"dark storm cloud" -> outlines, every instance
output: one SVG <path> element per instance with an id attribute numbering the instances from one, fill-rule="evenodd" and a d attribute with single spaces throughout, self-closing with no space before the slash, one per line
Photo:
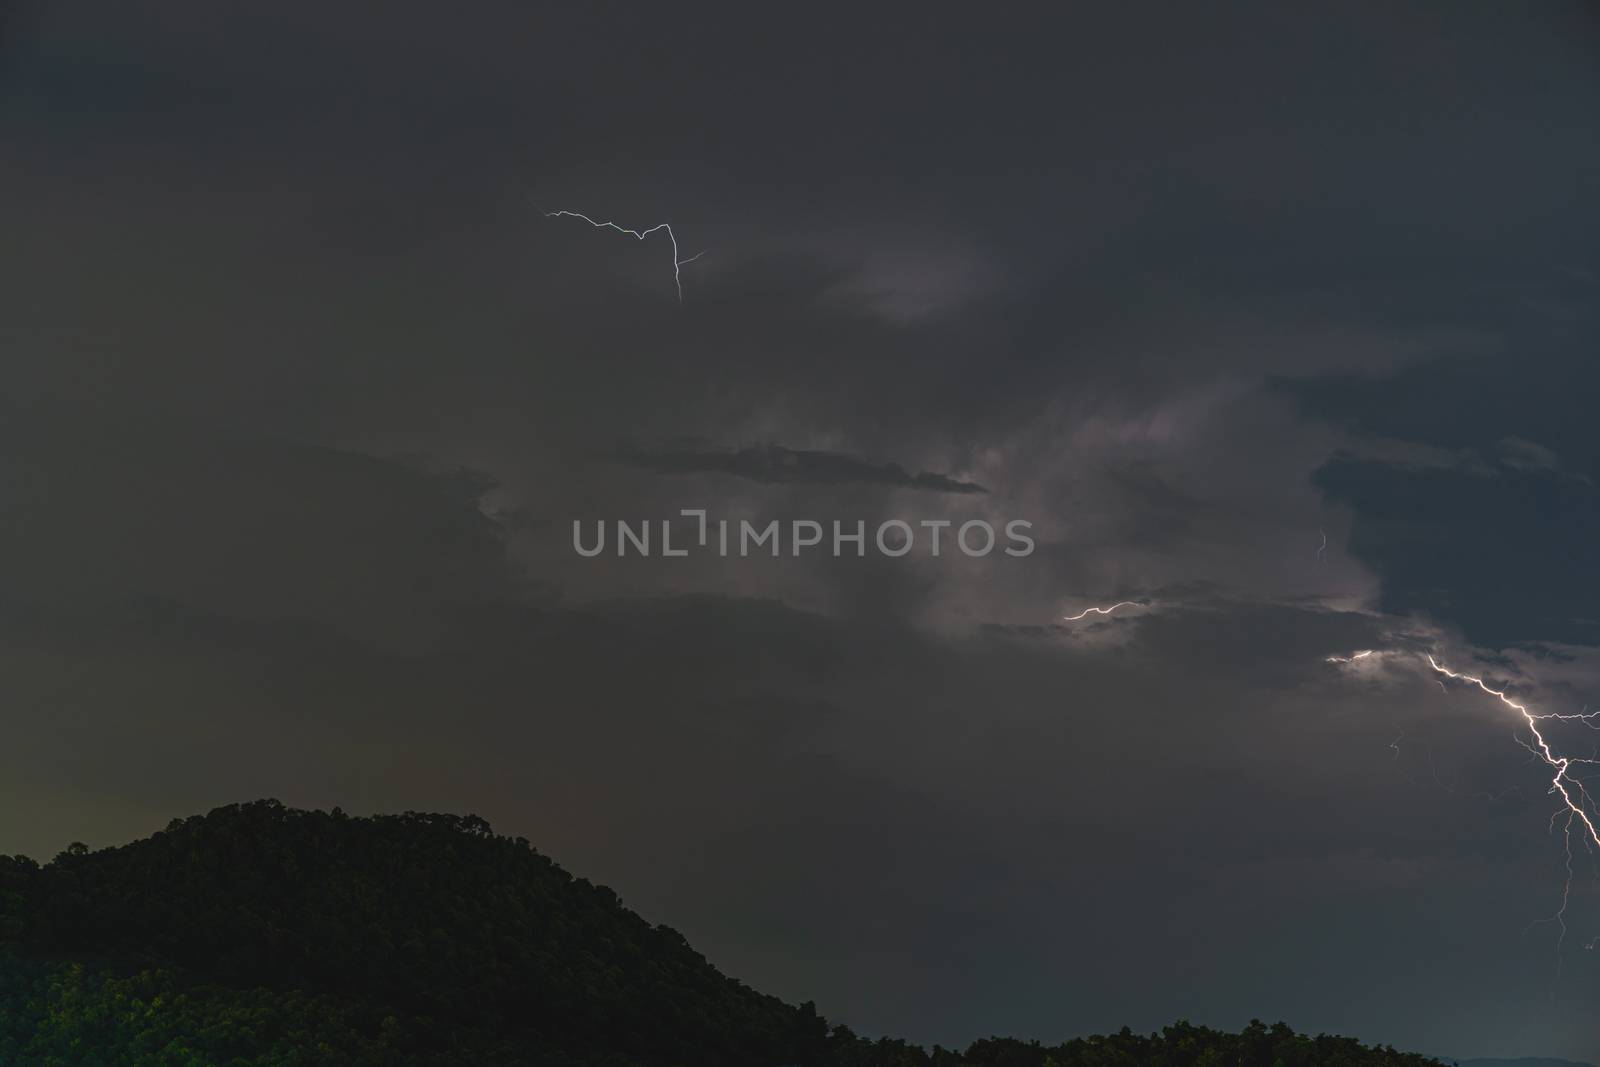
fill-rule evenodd
<path id="1" fill-rule="evenodd" d="M 1513 358 L 1456 357 L 1425 361 L 1387 373 L 1363 376 L 1316 376 L 1279 385 L 1309 415 L 1348 425 L 1378 444 L 1334 457 L 1315 474 L 1318 487 L 1353 511 L 1349 549 L 1384 578 L 1383 607 L 1393 612 L 1422 612 L 1457 623 L 1476 642 L 1493 648 L 1532 640 L 1594 644 L 1600 637 L 1600 617 L 1592 593 L 1599 579 L 1591 547 L 1600 531 L 1594 479 L 1600 472 L 1600 441 L 1594 432 L 1591 398 L 1599 384 L 1589 352 L 1594 338 L 1593 278 L 1547 268 L 1542 302 L 1517 299 L 1498 324 Z"/>
<path id="2" fill-rule="evenodd" d="M 1600 617 L 1593 591 L 1600 587 L 1600 563 L 1593 548 L 1600 536 L 1600 502 L 1592 485 L 1543 470 L 1515 467 L 1482 473 L 1461 470 L 1409 469 L 1372 461 L 1336 460 L 1318 472 L 1318 482 L 1332 498 L 1348 503 L 1356 513 L 1348 549 L 1384 575 L 1383 607 L 1394 613 L 1421 612 L 1456 622 L 1474 642 L 1493 648 L 1532 640 L 1591 644 L 1600 643 Z"/>
<path id="3" fill-rule="evenodd" d="M 721 451 L 685 449 L 653 451 L 627 448 L 614 454 L 616 461 L 665 473 L 708 472 L 723 473 L 760 482 L 862 484 L 960 494 L 987 493 L 984 487 L 933 472 L 912 473 L 895 463 L 874 464 L 853 456 L 814 450 L 793 450 L 774 444 Z"/>
<path id="4" fill-rule="evenodd" d="M 185 610 L 264 620 L 311 619 L 369 637 L 427 633 L 444 605 L 496 598 L 518 589 L 495 524 L 475 504 L 487 486 L 469 472 L 437 475 L 326 447 L 241 435 L 207 426 L 145 420 L 57 407 L 0 415 L 0 541 L 8 558 L 28 561 L 8 578 L 7 600 L 55 613 L 79 612 L 92 627 L 103 610 L 118 611 L 127 603 L 168 603 Z"/>
<path id="5" fill-rule="evenodd" d="M 1522 924 L 1549 912 L 1560 871 L 1538 801 L 1469 799 L 1543 785 L 1492 706 L 1445 693 L 1403 656 L 1361 675 L 1324 661 L 1357 648 L 1589 639 L 1592 540 L 1594 276 L 1593 14 L 1578 6 L 1446 5 L 1324 13 L 1275 5 L 1019 9 L 995 20 L 961 7 L 780 18 L 763 8 L 486 5 L 450 16 L 412 5 L 183 3 L 156 11 L 118 4 L 44 5 L 6 53 L 0 116 L 6 419 L 0 438 L 0 658 L 13 714 L 0 758 L 6 852 L 128 837 L 214 804 L 273 793 L 296 803 L 480 811 L 687 934 L 730 972 L 869 1029 L 955 1042 L 997 1030 L 1040 1035 L 1264 1015 L 1433 1050 L 1589 1055 L 1594 972 L 1571 956 L 1565 984 L 1546 997 L 1551 945 Z M 670 516 L 686 505 L 772 518 L 884 518 L 909 504 L 932 518 L 1031 518 L 1040 547 L 1026 562 L 575 560 L 567 539 L 574 516 Z M 1518 685 L 1582 705 L 1593 649 L 1481 650 Z M 686 269 L 680 306 L 666 247 L 542 218 L 555 206 L 675 229 L 708 255 Z M 1149 601 L 1137 614 L 1076 627 L 1062 617 L 1121 598 Z M 610 461 L 615 442 L 694 439 Z"/>

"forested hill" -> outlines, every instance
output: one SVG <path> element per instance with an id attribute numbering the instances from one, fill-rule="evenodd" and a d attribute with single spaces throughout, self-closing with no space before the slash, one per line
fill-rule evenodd
<path id="1" fill-rule="evenodd" d="M 1431 1061 L 1338 1038 L 1301 1038 L 1280 1025 L 1232 1035 L 1181 1025 L 1149 1037 L 1126 1033 L 1048 1047 L 1008 1040 L 981 1041 L 960 1054 L 889 1041 L 867 1042 L 817 1016 L 724 977 L 670 928 L 651 925 L 624 907 L 610 890 L 573 877 L 522 841 L 498 836 L 477 818 L 418 814 L 367 818 L 294 810 L 263 800 L 181 820 L 144 841 L 92 853 L 76 845 L 42 867 L 27 859 L 0 857 L 0 1064 L 46 1067 L 265 1067 L 269 1065 L 484 1067 L 527 1065 L 637 1065 L 641 1067 L 849 1067 L 856 1064 L 1022 1067 L 1348 1064 L 1423 1067 Z"/>

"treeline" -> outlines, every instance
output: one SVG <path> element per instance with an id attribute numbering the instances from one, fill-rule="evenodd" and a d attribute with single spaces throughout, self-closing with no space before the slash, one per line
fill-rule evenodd
<path id="1" fill-rule="evenodd" d="M 0 856 L 0 1064 L 52 1067 L 260 1067 L 333 1065 L 404 1067 L 894 1067 L 1050 1067 L 1154 1064 L 1175 1067 L 1295 1067 L 1312 1064 L 1423 1067 L 1432 1061 L 1340 1038 L 1304 1038 L 1281 1026 L 1228 1034 L 1180 1024 L 1155 1035 L 1120 1034 L 1050 1046 L 1006 1040 L 980 1041 L 961 1053 L 861 1038 L 824 1020 L 809 1004 L 796 1008 L 723 976 L 671 929 L 644 922 L 606 889 L 569 875 L 522 840 L 497 836 L 477 818 L 416 814 L 368 818 L 294 810 L 263 800 L 183 820 L 143 841 L 94 853 L 75 845 L 47 865 Z"/>

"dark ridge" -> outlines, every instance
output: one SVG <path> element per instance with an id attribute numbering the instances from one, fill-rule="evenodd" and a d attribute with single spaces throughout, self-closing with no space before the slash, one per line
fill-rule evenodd
<path id="1" fill-rule="evenodd" d="M 257 801 L 178 821 L 146 840 L 93 852 L 75 844 L 44 867 L 22 857 L 0 857 L 0 1063 L 68 1067 L 198 1067 L 596 1065 L 647 1067 L 866 1067 L 1052 1067 L 1338 1064 L 1425 1067 L 1434 1061 L 1333 1037 L 1301 1038 L 1286 1027 L 1253 1026 L 1237 1036 L 1181 1024 L 1147 1037 L 1127 1032 L 1050 1047 L 1006 1039 L 979 1041 L 962 1054 L 889 1040 L 869 1042 L 824 1021 L 810 1004 L 794 1007 L 724 976 L 672 929 L 644 922 L 607 889 L 573 877 L 521 840 L 497 836 L 481 818 L 417 813 L 362 818 L 289 809 L 274 801 Z"/>

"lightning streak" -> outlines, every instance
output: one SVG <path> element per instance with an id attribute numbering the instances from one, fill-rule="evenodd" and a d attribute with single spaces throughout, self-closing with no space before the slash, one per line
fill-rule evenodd
<path id="1" fill-rule="evenodd" d="M 1443 689 L 1446 680 L 1476 687 L 1518 715 L 1528 731 L 1528 738 L 1518 737 L 1518 742 L 1530 752 L 1532 759 L 1543 763 L 1551 771 L 1549 794 L 1561 800 L 1551 819 L 1551 834 L 1560 826 L 1565 848 L 1566 878 L 1556 913 L 1531 925 L 1547 922 L 1556 924 L 1560 930 L 1556 945 L 1558 981 L 1561 973 L 1561 953 L 1568 934 L 1566 919 L 1574 877 L 1573 842 L 1575 834 L 1586 849 L 1600 850 L 1600 812 L 1581 778 L 1573 773 L 1574 766 L 1600 766 L 1600 759 L 1574 757 L 1560 754 L 1544 732 L 1548 723 L 1580 723 L 1594 729 L 1600 712 L 1560 713 L 1538 713 L 1511 697 L 1506 690 L 1494 688 L 1483 677 L 1462 673 L 1443 664 L 1430 652 L 1424 656 Z M 1326 661 L 1346 665 L 1384 652 L 1368 649 L 1345 656 L 1327 656 Z M 1405 736 L 1403 732 L 1391 745 L 1398 759 L 1400 745 Z M 1600 937 L 1585 945 L 1592 949 Z"/>
<path id="2" fill-rule="evenodd" d="M 1557 755 L 1539 725 L 1544 722 L 1580 720 L 1588 722 L 1588 715 L 1535 714 L 1525 705 L 1511 699 L 1505 691 L 1494 689 L 1481 678 L 1457 672 L 1440 664 L 1431 653 L 1426 658 L 1434 671 L 1453 680 L 1476 686 L 1519 714 L 1527 726 L 1533 740 L 1531 749 L 1553 771 L 1550 794 L 1559 796 L 1568 813 L 1568 832 L 1576 824 L 1581 824 L 1587 844 L 1600 849 L 1600 830 L 1589 814 L 1594 802 L 1580 780 L 1570 773 L 1574 764 L 1593 764 L 1598 761 Z"/>
<path id="3" fill-rule="evenodd" d="M 1089 607 L 1075 615 L 1063 616 L 1064 621 L 1080 621 L 1092 613 L 1104 616 L 1109 615 L 1120 608 L 1132 606 L 1142 606 L 1137 602 L 1126 601 L 1116 603 L 1106 607 Z"/>
<path id="4" fill-rule="evenodd" d="M 679 303 L 683 301 L 683 290 L 681 278 L 681 267 L 695 261 L 705 254 L 706 249 L 687 258 L 680 258 L 679 245 L 670 223 L 663 223 L 641 231 L 623 227 L 611 221 L 598 221 L 580 213 L 566 210 L 558 210 L 551 212 L 545 212 L 544 217 L 549 218 L 570 217 L 579 219 L 596 228 L 611 229 L 641 241 L 658 232 L 664 232 L 671 243 L 673 258 L 674 277 Z"/>
<path id="5" fill-rule="evenodd" d="M 1542 762 L 1550 771 L 1549 795 L 1559 798 L 1560 802 L 1551 816 L 1550 831 L 1553 836 L 1560 829 L 1565 849 L 1565 881 L 1556 913 L 1529 925 L 1528 929 L 1543 923 L 1553 923 L 1560 929 L 1556 944 L 1556 979 L 1561 979 L 1562 949 L 1568 936 L 1567 916 L 1574 877 L 1574 837 L 1590 852 L 1600 852 L 1600 808 L 1574 768 L 1600 766 L 1600 758 L 1582 758 L 1561 754 L 1546 732 L 1551 724 L 1580 724 L 1591 729 L 1600 729 L 1600 712 L 1591 712 L 1586 705 L 1579 713 L 1539 713 L 1510 696 L 1507 690 L 1494 688 L 1482 677 L 1457 671 L 1440 662 L 1432 653 L 1425 653 L 1426 660 L 1441 688 L 1447 691 L 1446 680 L 1475 687 L 1518 715 L 1528 734 L 1515 740 L 1530 753 L 1530 762 Z M 1381 659 L 1406 653 L 1368 649 L 1345 655 L 1325 656 L 1326 662 L 1347 665 L 1375 656 Z M 1402 731 L 1390 745 L 1398 760 L 1401 746 L 1407 735 Z M 1584 949 L 1593 950 L 1600 942 L 1600 936 L 1585 942 Z M 1449 792 L 1455 792 L 1439 782 L 1434 770 L 1434 780 Z M 1429 766 L 1433 772 L 1432 754 L 1429 750 Z"/>

